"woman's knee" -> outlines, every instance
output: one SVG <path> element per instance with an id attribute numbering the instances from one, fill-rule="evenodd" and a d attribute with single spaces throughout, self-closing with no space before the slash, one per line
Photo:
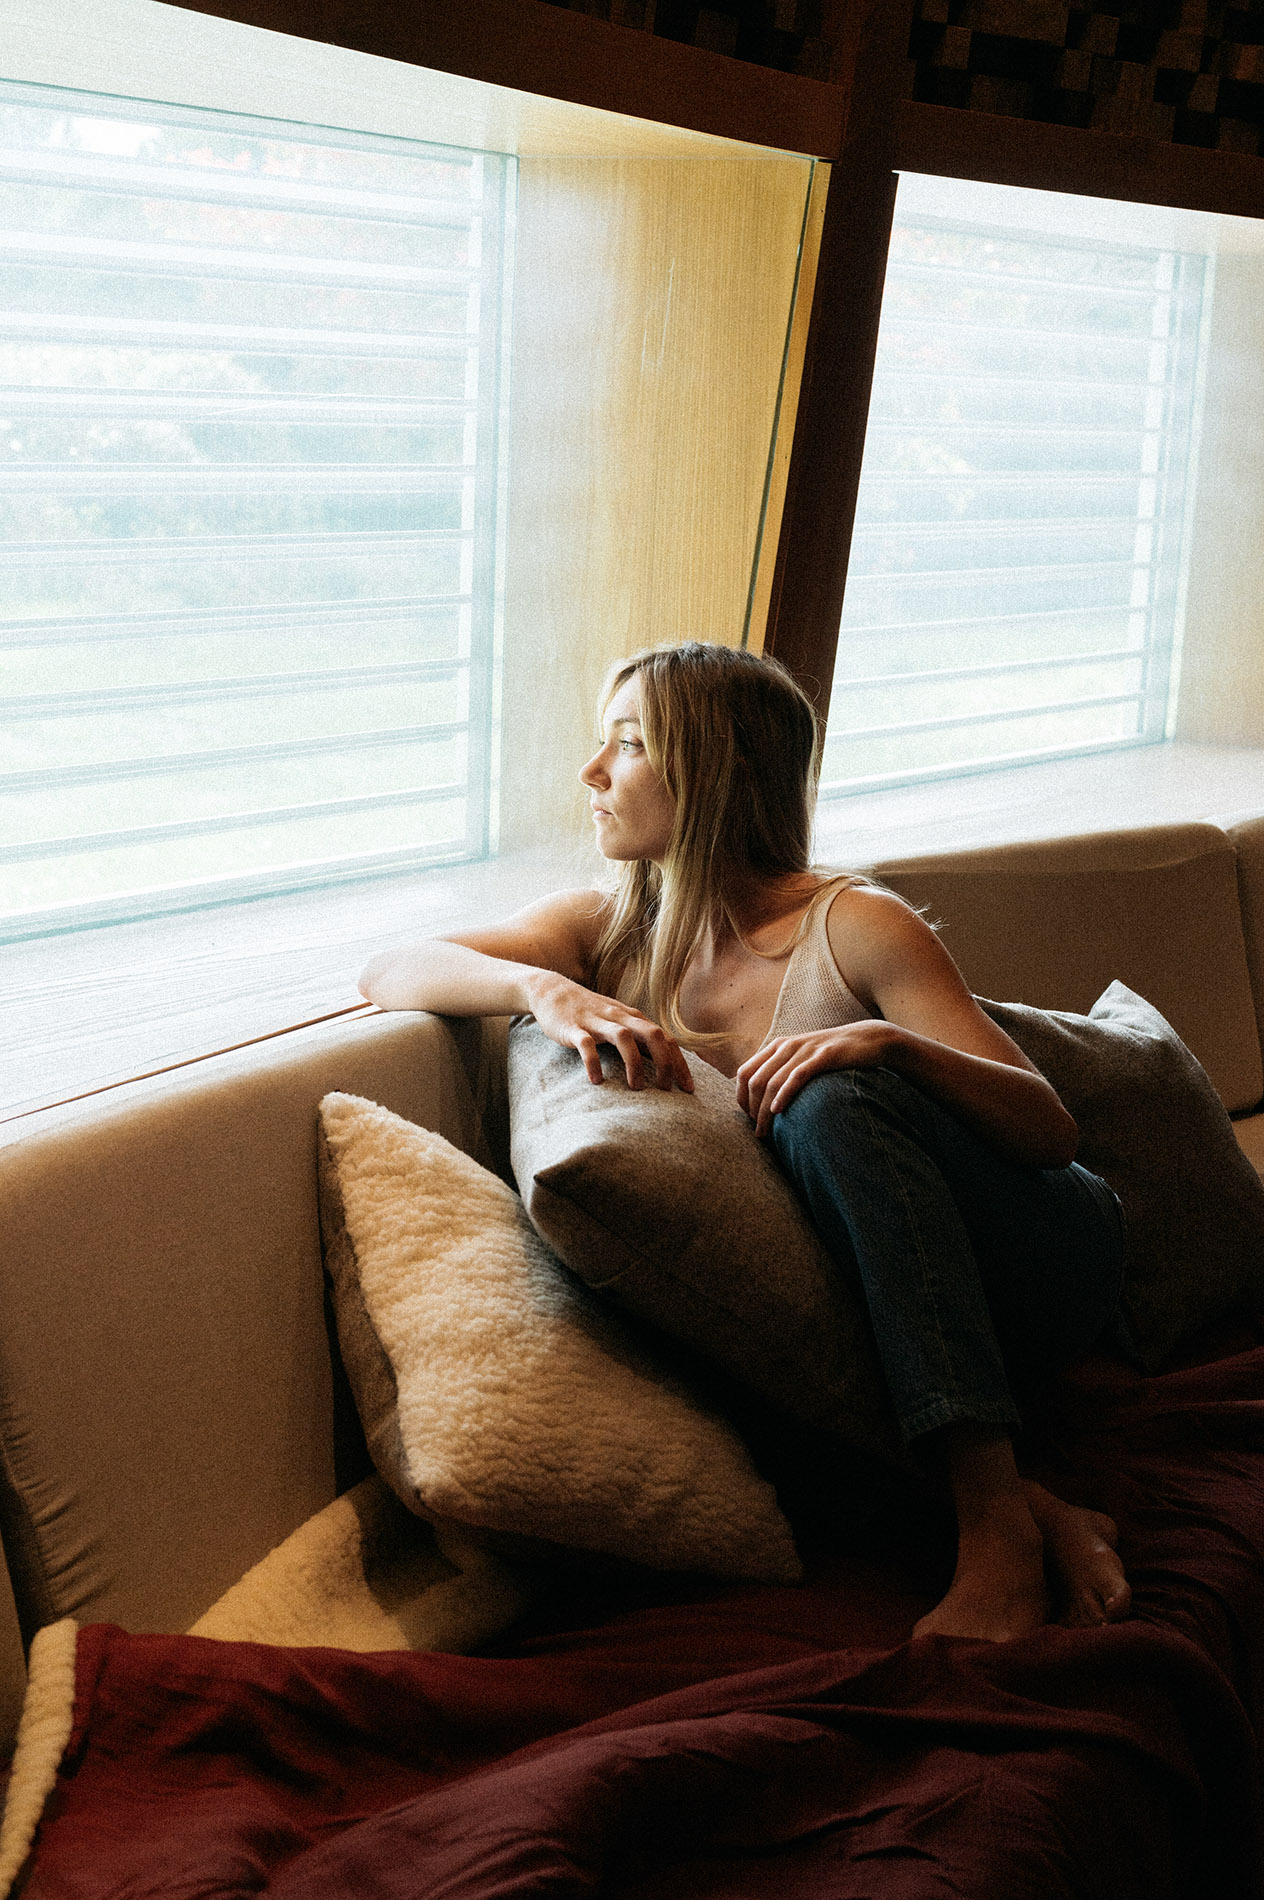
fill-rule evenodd
<path id="1" fill-rule="evenodd" d="M 835 1154 L 841 1145 L 849 1145 L 856 1131 L 866 1132 L 895 1115 L 905 1118 L 916 1111 L 918 1099 L 916 1088 L 891 1069 L 867 1067 L 826 1072 L 809 1080 L 787 1106 L 772 1121 L 772 1138 L 775 1151 L 786 1164 L 803 1156 L 805 1150 L 826 1146 Z"/>

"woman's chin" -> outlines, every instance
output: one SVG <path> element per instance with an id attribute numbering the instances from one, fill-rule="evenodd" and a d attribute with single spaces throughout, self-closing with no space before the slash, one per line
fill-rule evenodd
<path id="1" fill-rule="evenodd" d="M 594 839 L 599 853 L 607 862 L 615 863 L 632 862 L 644 856 L 641 852 L 627 849 L 620 846 L 616 840 L 603 836 L 599 828 Z"/>

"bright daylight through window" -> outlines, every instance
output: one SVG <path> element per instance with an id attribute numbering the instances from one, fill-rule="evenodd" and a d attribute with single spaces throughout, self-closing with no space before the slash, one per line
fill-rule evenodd
<path id="1" fill-rule="evenodd" d="M 478 854 L 488 848 L 496 615 L 505 263 L 513 161 L 472 151 L 21 85 L 0 88 L 0 149 L 5 257 L 0 269 L 0 505 L 7 544 L 0 609 L 4 746 L 0 767 L 0 939 Z"/>
<path id="2" fill-rule="evenodd" d="M 1087 205 L 1076 231 L 1076 199 L 911 176 L 901 180 L 886 280 L 873 394 L 822 776 L 826 790 L 852 791 L 1164 738 L 1179 634 L 1206 266 L 1204 255 L 1121 239 L 1120 230 L 1145 221 L 1135 207 Z M 1104 236 L 1096 212 L 1124 213 Z"/>

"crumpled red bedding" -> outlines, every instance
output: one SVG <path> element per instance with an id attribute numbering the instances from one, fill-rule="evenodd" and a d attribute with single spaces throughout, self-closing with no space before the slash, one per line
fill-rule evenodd
<path id="1" fill-rule="evenodd" d="M 496 1653 L 469 1657 L 280 1650 L 94 1627 L 80 1634 L 75 1725 L 22 1900 L 126 1900 L 267 1894 L 271 1900 L 498 1900 L 502 1897 L 603 1895 L 608 1900 L 1099 1900 L 1241 1900 L 1264 1893 L 1257 1727 L 1264 1703 L 1264 1324 L 1239 1333 L 1229 1354 L 1145 1381 L 1105 1356 L 1080 1366 L 1047 1424 L 1051 1482 L 1116 1514 L 1136 1599 L 1130 1620 L 1101 1631 L 1048 1630 L 1008 1646 L 907 1636 L 930 1598 L 906 1562 L 850 1555 L 816 1559 L 802 1588 L 728 1588 L 676 1580 L 572 1600 L 567 1619 L 539 1620 Z"/>

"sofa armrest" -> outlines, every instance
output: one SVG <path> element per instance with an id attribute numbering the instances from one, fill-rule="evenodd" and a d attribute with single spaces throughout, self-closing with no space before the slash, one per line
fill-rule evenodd
<path id="1" fill-rule="evenodd" d="M 334 1372 L 325 1318 L 315 1187 L 316 1104 L 332 1088 L 363 1095 L 442 1133 L 492 1166 L 504 1161 L 503 1026 L 403 1013 L 337 1020 L 30 1119 L 21 1138 L 0 1146 L 0 1299 L 7 1317 L 0 1345 L 0 1524 L 24 1634 L 61 1615 L 115 1620 L 132 1629 L 183 1630 L 254 1562 L 335 1495 Z"/>

